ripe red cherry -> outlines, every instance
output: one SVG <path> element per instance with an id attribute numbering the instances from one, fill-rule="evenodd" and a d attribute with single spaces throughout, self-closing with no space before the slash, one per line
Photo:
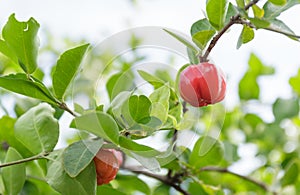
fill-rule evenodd
<path id="1" fill-rule="evenodd" d="M 123 159 L 121 152 L 111 149 L 100 149 L 96 155 L 93 160 L 95 164 L 97 177 L 97 184 L 100 185 L 109 183 L 110 181 L 114 179 L 122 163 Z"/>
<path id="2" fill-rule="evenodd" d="M 179 86 L 180 94 L 183 99 L 190 104 L 195 107 L 199 107 L 206 106 L 209 104 L 213 104 L 219 102 L 224 99 L 225 95 L 226 88 L 226 84 L 225 77 L 222 71 L 221 71 L 213 64 L 206 62 L 195 65 L 190 65 L 180 73 L 180 77 Z"/>

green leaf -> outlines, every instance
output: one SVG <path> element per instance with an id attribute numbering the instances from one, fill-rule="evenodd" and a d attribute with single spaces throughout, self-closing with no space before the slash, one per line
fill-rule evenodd
<path id="1" fill-rule="evenodd" d="M 0 52 L 6 56 L 11 59 L 11 61 L 15 63 L 16 64 L 18 64 L 18 59 L 13 50 L 9 48 L 9 47 L 5 41 L 0 39 Z"/>
<path id="2" fill-rule="evenodd" d="M 150 116 L 151 101 L 145 96 L 144 95 L 136 96 L 138 95 L 134 95 L 129 98 L 129 109 L 132 119 L 138 123 L 144 119 L 149 118 Z"/>
<path id="3" fill-rule="evenodd" d="M 165 83 L 166 82 L 161 79 L 144 71 L 140 70 L 138 70 L 139 75 L 146 81 L 152 85 L 156 89 L 164 85 Z"/>
<path id="4" fill-rule="evenodd" d="M 168 115 L 169 103 L 170 94 L 170 90 L 169 86 L 165 85 L 155 90 L 152 93 L 149 97 L 152 103 L 151 114 L 151 116 L 157 117 L 159 119 L 164 123 L 167 119 Z"/>
<path id="5" fill-rule="evenodd" d="M 205 48 L 207 44 L 211 39 L 214 35 L 215 34 L 215 30 L 203 30 L 205 31 L 201 31 L 197 33 L 192 36 L 193 41 L 200 49 L 204 49 Z"/>
<path id="6" fill-rule="evenodd" d="M 20 194 L 21 195 L 25 195 L 36 194 L 40 194 L 39 190 L 35 184 L 34 183 L 27 180 L 24 185 Z"/>
<path id="7" fill-rule="evenodd" d="M 253 99 L 257 99 L 259 98 L 260 90 L 259 86 L 256 80 L 256 75 L 252 74 L 248 72 L 247 72 L 240 81 L 239 84 L 239 95 L 240 99 L 247 100 Z"/>
<path id="8" fill-rule="evenodd" d="M 245 0 L 236 0 L 236 5 L 237 3 L 238 7 L 244 9 L 245 5 Z"/>
<path id="9" fill-rule="evenodd" d="M 71 82 L 74 78 L 75 77 L 82 60 L 86 52 L 89 45 L 90 44 L 84 44 L 86 45 L 79 46 L 75 48 L 70 49 L 66 51 L 62 54 L 57 62 L 54 73 L 53 74 L 53 88 L 56 96 L 59 100 L 63 100 L 67 89 Z"/>
<path id="10" fill-rule="evenodd" d="M 211 137 L 207 136 L 203 137 L 201 137 L 196 143 L 191 154 L 189 161 L 190 164 L 196 168 L 198 168 L 206 166 L 218 165 L 223 159 L 224 153 L 224 149 L 221 143 L 217 140 Z"/>
<path id="11" fill-rule="evenodd" d="M 97 195 L 107 195 L 105 194 L 110 195 L 126 195 L 126 194 L 113 188 L 108 185 L 100 185 L 102 186 L 97 186 Z M 127 186 L 128 186 L 128 184 L 124 185 Z"/>
<path id="12" fill-rule="evenodd" d="M 133 141 L 132 140 L 122 136 L 120 136 L 119 143 L 120 146 L 124 149 L 126 149 L 139 155 L 146 157 L 152 157 L 156 156 L 160 154 L 160 152 L 150 147 L 145 145 L 139 144 Z"/>
<path id="13" fill-rule="evenodd" d="M 31 76 L 31 80 L 28 79 L 27 75 L 22 73 L 17 73 L 19 74 L 11 74 L 7 76 L 4 76 L 0 77 L 0 87 L 11 91 L 20 94 L 30 97 L 38 99 L 52 104 L 56 104 L 58 102 L 57 101 L 52 95 L 46 87 L 40 82 L 32 77 Z"/>
<path id="14" fill-rule="evenodd" d="M 25 164 L 18 164 L 16 165 L 9 166 L 7 167 L 1 168 L 2 173 L 2 177 L 5 188 L 7 194 L 12 195 L 17 195 L 21 191 L 26 179 Z M 7 152 L 5 160 L 6 163 L 15 161 L 23 159 L 23 158 L 18 152 L 18 151 L 11 147 L 10 147 Z"/>
<path id="15" fill-rule="evenodd" d="M 15 135 L 18 140 L 29 150 L 34 154 L 38 154 L 42 152 L 48 152 L 53 150 L 58 140 L 59 134 L 59 127 L 57 119 L 55 119 L 53 115 L 55 111 L 51 106 L 45 103 L 42 103 L 34 107 L 29 110 L 16 121 L 15 126 Z"/>
<path id="16" fill-rule="evenodd" d="M 299 100 L 294 98 L 290 99 L 284 99 L 278 98 L 273 105 L 273 111 L 276 121 L 278 121 L 278 122 L 285 118 L 291 118 L 295 116 L 298 116 L 299 112 Z"/>
<path id="17" fill-rule="evenodd" d="M 279 32 L 285 33 L 296 36 L 296 35 L 285 23 L 280 20 L 276 19 L 272 19 L 274 20 L 270 20 L 270 27 L 269 25 L 268 30 L 272 30 L 276 32 L 277 32 L 281 33 Z M 298 40 L 298 38 L 291 36 L 286 35 L 290 38 L 294 40 Z"/>
<path id="18" fill-rule="evenodd" d="M 46 178 L 47 179 L 47 183 L 57 191 L 65 195 L 72 195 L 76 194 L 85 195 L 92 195 L 96 193 L 96 175 L 95 166 L 93 162 L 90 163 L 80 174 L 73 178 L 68 175 L 65 171 L 63 166 L 62 157 L 62 152 L 60 151 L 57 158 L 53 161 L 49 161 L 48 170 Z"/>
<path id="19" fill-rule="evenodd" d="M 237 45 L 237 49 L 239 49 L 241 45 L 249 42 L 252 40 L 253 40 L 254 36 L 254 32 L 252 28 L 251 28 L 246 25 L 244 25 L 241 33 L 239 37 Z"/>
<path id="20" fill-rule="evenodd" d="M 225 20 L 225 24 L 228 24 L 226 23 L 230 22 L 231 18 L 239 13 L 239 11 L 237 7 L 231 3 L 229 1 L 229 3 L 226 14 Z M 243 6 L 244 8 L 244 5 Z"/>
<path id="21" fill-rule="evenodd" d="M 214 29 L 206 18 L 204 18 L 194 23 L 191 28 L 191 33 L 193 42 L 201 49 L 204 49 L 207 44 L 213 36 L 215 34 L 215 30 Z"/>
<path id="22" fill-rule="evenodd" d="M 199 121 L 199 117 L 200 117 L 198 113 L 196 112 L 198 111 L 196 111 L 191 108 L 192 109 L 190 109 L 186 112 L 184 114 L 182 118 L 176 127 L 177 130 L 190 130 L 196 123 L 197 122 Z"/>
<path id="23" fill-rule="evenodd" d="M 275 70 L 272 66 L 268 66 L 263 63 L 254 53 L 251 53 L 248 63 L 249 67 L 249 72 L 250 72 L 256 76 L 265 75 L 270 75 L 274 74 Z"/>
<path id="24" fill-rule="evenodd" d="M 224 25 L 226 9 L 227 9 L 227 3 L 229 3 L 225 0 L 208 0 L 206 4 L 206 10 L 209 21 L 213 27 L 217 29 L 218 30 L 222 29 L 222 28 Z"/>
<path id="25" fill-rule="evenodd" d="M 190 63 L 193 64 L 199 64 L 199 59 L 197 55 L 198 55 L 198 54 L 189 48 L 187 46 L 187 51 Z"/>
<path id="26" fill-rule="evenodd" d="M 255 18 L 262 18 L 264 15 L 264 10 L 255 4 L 255 5 L 252 6 L 252 8 Z"/>
<path id="27" fill-rule="evenodd" d="M 265 14 L 264 13 L 264 18 L 268 20 L 274 19 L 280 15 L 281 13 L 290 8 L 300 3 L 300 1 L 298 0 L 287 0 L 287 3 L 281 6 L 278 6 L 273 4 L 269 2 L 266 2 L 263 7 Z M 284 0 L 281 0 L 282 1 Z"/>
<path id="28" fill-rule="evenodd" d="M 16 149 L 23 157 L 27 157 L 32 156 L 32 153 L 21 143 L 17 140 L 14 131 L 14 127 L 16 119 L 12 118 L 8 116 L 3 116 L 0 120 L 0 143 L 3 142 L 7 143 L 10 146 Z"/>
<path id="29" fill-rule="evenodd" d="M 154 189 L 153 194 L 154 195 L 168 195 L 170 194 L 169 190 L 170 192 L 170 186 L 163 184 L 162 184 L 158 186 Z"/>
<path id="30" fill-rule="evenodd" d="M 141 192 L 142 194 L 149 195 L 151 194 L 151 191 L 149 187 L 145 182 L 134 175 L 117 175 L 116 180 L 118 184 L 120 190 L 121 190 L 127 194 L 135 194 L 135 192 Z"/>
<path id="31" fill-rule="evenodd" d="M 111 78 L 107 81 L 106 88 L 111 101 L 112 100 L 121 92 L 124 91 L 128 91 L 132 90 L 135 87 L 134 82 L 134 74 L 132 73 L 133 72 L 128 70 L 124 73 L 125 72 L 118 73 L 110 77 Z"/>
<path id="32" fill-rule="evenodd" d="M 298 71 L 297 75 L 294 75 L 296 76 L 290 78 L 289 81 L 289 83 L 294 91 L 296 92 L 299 97 L 300 95 L 300 84 L 299 86 L 300 80 L 300 69 L 298 69 Z"/>
<path id="33" fill-rule="evenodd" d="M 38 52 L 39 42 L 37 38 L 37 33 L 39 28 L 39 24 L 35 19 L 31 18 L 26 22 L 20 22 L 15 18 L 15 14 L 12 14 L 3 29 L 2 34 L 5 41 L 7 45 L 14 53 L 18 57 L 18 62 L 24 71 L 28 74 L 33 73 L 37 67 L 37 58 Z M 13 61 L 15 60 L 13 56 Z M 12 57 L 11 55 L 8 57 Z"/>
<path id="34" fill-rule="evenodd" d="M 250 22 L 254 25 L 256 29 L 265 28 L 266 28 L 270 26 L 270 24 L 269 20 L 268 20 L 264 18 L 249 18 Z"/>
<path id="35" fill-rule="evenodd" d="M 82 140 L 72 144 L 65 149 L 62 158 L 63 156 L 63 161 L 64 169 L 68 174 L 71 177 L 75 177 L 83 171 L 90 163 L 99 150 L 103 144 L 103 140 Z"/>
<path id="36" fill-rule="evenodd" d="M 280 181 L 282 186 L 285 187 L 285 186 L 295 184 L 296 181 L 298 180 L 300 168 L 299 165 L 300 165 L 299 160 L 294 160 L 290 162 L 285 169 L 285 173 L 283 177 L 282 177 Z"/>
<path id="37" fill-rule="evenodd" d="M 283 6 L 284 5 L 287 3 L 287 0 L 267 0 L 270 2 L 275 5 L 279 6 Z"/>
<path id="38" fill-rule="evenodd" d="M 185 39 L 185 38 L 178 34 L 170 31 L 166 29 L 162 29 L 172 36 L 182 43 L 186 46 L 192 50 L 196 53 L 197 53 L 198 49 L 189 41 Z"/>
<path id="39" fill-rule="evenodd" d="M 117 125 L 114 119 L 109 115 L 105 113 L 101 112 L 97 112 L 93 111 L 80 116 L 75 118 L 72 123 L 74 123 L 76 128 L 80 130 L 85 130 L 107 140 L 112 142 L 116 144 L 118 143 L 119 135 L 119 130 Z"/>

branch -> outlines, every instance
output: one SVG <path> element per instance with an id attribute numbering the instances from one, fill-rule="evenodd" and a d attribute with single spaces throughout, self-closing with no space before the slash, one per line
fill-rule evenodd
<path id="1" fill-rule="evenodd" d="M 60 108 L 68 112 L 73 116 L 76 117 L 77 115 L 69 108 L 68 107 L 66 104 L 67 103 L 62 102 L 60 103 L 58 103 L 59 108 Z"/>
<path id="2" fill-rule="evenodd" d="M 276 192 L 272 192 L 269 188 L 265 183 L 261 182 L 249 177 L 235 173 L 231 171 L 226 168 L 215 167 L 207 166 L 209 167 L 204 167 L 199 170 L 202 171 L 206 171 L 217 172 L 230 174 L 238 177 L 242 179 L 250 182 L 256 185 L 264 190 L 264 191 L 273 193 L 274 195 L 278 194 Z"/>
<path id="3" fill-rule="evenodd" d="M 15 161 L 5 163 L 1 164 L 0 163 L 0 168 L 2 168 L 8 166 L 19 164 L 35 160 L 43 158 L 48 155 L 49 155 L 49 152 L 44 152 L 42 153 L 41 153 L 37 155 L 30 157 Z"/>
<path id="4" fill-rule="evenodd" d="M 162 182 L 163 183 L 172 187 L 177 190 L 177 191 L 182 193 L 184 195 L 190 195 L 189 192 L 188 192 L 181 188 L 179 184 L 175 183 L 172 179 L 171 177 L 171 179 L 166 176 L 155 174 L 154 174 L 150 172 L 138 170 L 136 167 L 123 167 L 123 169 L 127 170 L 133 172 L 131 173 L 146 175 L 144 176 L 150 177 Z"/>
<path id="5" fill-rule="evenodd" d="M 200 62 L 206 62 L 209 60 L 207 59 L 211 51 L 214 47 L 223 34 L 234 24 L 240 19 L 241 15 L 239 14 L 236 15 L 230 18 L 230 20 L 223 28 L 211 41 L 204 55 L 202 56 L 200 56 Z M 256 4 L 259 0 L 253 0 L 244 7 L 245 12 L 246 11 L 252 6 Z"/>

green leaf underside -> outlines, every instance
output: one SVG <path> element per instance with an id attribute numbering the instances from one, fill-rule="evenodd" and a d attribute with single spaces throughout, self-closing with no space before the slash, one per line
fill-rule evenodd
<path id="1" fill-rule="evenodd" d="M 0 39 L 0 52 L 10 59 L 10 60 L 16 64 L 18 64 L 18 59 L 13 50 L 9 48 L 9 47 L 5 41 Z"/>
<path id="2" fill-rule="evenodd" d="M 38 99 L 52 104 L 56 104 L 58 102 L 57 101 L 52 95 L 46 87 L 40 82 L 32 77 L 31 76 L 32 80 L 29 80 L 26 74 L 20 73 L 16 73 L 18 74 L 12 74 L 5 76 L 0 77 L 0 87 L 1 87 L 10 91 L 30 97 Z"/>
<path id="3" fill-rule="evenodd" d="M 71 82 L 74 78 L 75 77 L 82 60 L 86 52 L 89 45 L 90 44 L 86 44 L 81 46 L 68 50 L 62 54 L 57 62 L 54 73 L 53 74 L 53 86 L 56 97 L 61 100 L 63 99 L 66 91 Z"/>
<path id="4" fill-rule="evenodd" d="M 36 36 L 39 28 L 39 24 L 35 19 L 31 18 L 26 22 L 21 22 L 17 21 L 14 14 L 12 14 L 3 29 L 2 33 L 5 41 L 10 50 L 14 52 L 14 55 L 9 55 L 15 62 L 15 56 L 17 56 L 18 62 L 21 67 L 26 73 L 30 74 L 34 72 L 37 67 L 37 57 L 38 53 L 39 41 Z"/>
<path id="5" fill-rule="evenodd" d="M 63 161 L 64 169 L 68 174 L 71 177 L 75 177 L 83 171 L 90 163 L 99 150 L 103 144 L 103 140 L 82 140 L 72 144 L 65 149 L 63 155 Z"/>
<path id="6" fill-rule="evenodd" d="M 67 195 L 75 195 L 73 194 L 88 195 L 95 194 L 96 192 L 96 175 L 95 166 L 93 162 L 88 165 L 80 174 L 73 178 L 71 177 L 65 172 L 62 160 L 62 152 L 60 152 L 58 157 L 53 161 L 50 161 L 46 178 L 49 185 L 62 194 Z"/>
<path id="7" fill-rule="evenodd" d="M 227 3 L 229 3 L 225 0 L 208 0 L 206 6 L 206 10 L 209 21 L 213 27 L 219 30 L 224 26 L 226 9 L 227 9 Z"/>
<path id="8" fill-rule="evenodd" d="M 117 125 L 114 119 L 109 115 L 105 113 L 101 112 L 90 112 L 75 118 L 73 121 L 77 129 L 81 130 L 85 130 L 107 140 L 112 142 L 116 144 L 118 144 L 119 134 L 119 130 Z"/>
<path id="9" fill-rule="evenodd" d="M 15 135 L 18 140 L 30 151 L 34 154 L 38 154 L 42 152 L 48 152 L 53 150 L 58 140 L 59 134 L 59 127 L 57 119 L 55 119 L 53 115 L 55 111 L 51 106 L 45 103 L 42 103 L 34 107 L 29 110 L 16 121 L 15 126 Z"/>
<path id="10" fill-rule="evenodd" d="M 204 49 L 207 44 L 216 32 L 207 19 L 205 18 L 206 19 L 202 19 L 194 23 L 191 28 L 191 33 L 193 42 L 201 49 Z"/>
<path id="11" fill-rule="evenodd" d="M 191 42 L 185 39 L 185 38 L 178 34 L 170 31 L 166 29 L 162 29 L 179 41 L 189 48 L 196 52 L 199 50 L 194 46 L 192 45 L 194 44 L 190 43 Z"/>
<path id="12" fill-rule="evenodd" d="M 274 19 L 280 15 L 281 13 L 290 8 L 300 3 L 300 1 L 298 0 L 288 0 L 287 3 L 281 6 L 275 5 L 267 1 L 263 7 L 265 14 L 264 13 L 264 18 L 268 20 L 273 19 Z"/>
<path id="13" fill-rule="evenodd" d="M 25 164 L 17 164 L 19 165 L 14 165 L 7 167 L 1 168 L 3 181 L 5 188 L 7 194 L 12 195 L 17 195 L 22 189 L 25 182 L 26 176 L 25 168 Z M 18 151 L 11 147 L 10 147 L 7 152 L 5 160 L 6 163 L 15 161 L 23 159 L 23 158 L 18 152 Z"/>
<path id="14" fill-rule="evenodd" d="M 239 49 L 241 45 L 249 42 L 252 40 L 253 40 L 254 36 L 254 30 L 251 28 L 245 25 L 244 24 L 243 29 L 238 40 L 237 47 L 237 49 Z"/>

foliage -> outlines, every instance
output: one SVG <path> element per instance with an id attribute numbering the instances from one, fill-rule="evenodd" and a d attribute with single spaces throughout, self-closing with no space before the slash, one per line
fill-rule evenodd
<path id="1" fill-rule="evenodd" d="M 53 67 L 51 75 L 44 71 L 37 62 L 38 55 L 44 51 L 56 53 L 50 46 L 39 49 L 37 33 L 39 28 L 38 22 L 32 18 L 25 22 L 19 22 L 13 13 L 3 28 L 0 43 L 1 97 L 10 97 L 16 101 L 7 105 L 0 104 L 4 114 L 0 120 L 0 194 L 88 194 L 114 194 L 119 195 L 139 193 L 144 194 L 174 194 L 174 189 L 183 194 L 277 194 L 296 194 L 300 189 L 299 131 L 300 127 L 299 110 L 299 91 L 300 69 L 289 81 L 294 95 L 288 99 L 279 98 L 270 106 L 275 120 L 266 122 L 263 117 L 246 107 L 254 102 L 260 106 L 266 106 L 260 100 L 261 91 L 258 79 L 267 75 L 271 78 L 276 70 L 268 66 L 253 53 L 249 56 L 248 69 L 240 81 L 238 93 L 241 101 L 232 109 L 225 112 L 225 105 L 221 103 L 201 108 L 193 108 L 180 98 L 177 87 L 178 83 L 166 71 L 157 69 L 154 73 L 141 70 L 136 71 L 130 68 L 145 58 L 134 52 L 134 60 L 119 59 L 118 65 L 113 64 L 106 67 L 103 64 L 114 57 L 106 53 L 95 55 L 88 44 L 81 44 L 62 53 Z M 205 61 L 218 40 L 233 24 L 243 24 L 242 31 L 238 39 L 237 48 L 251 41 L 254 37 L 256 29 L 268 30 L 283 34 L 294 40 L 300 39 L 278 16 L 283 12 L 300 3 L 298 0 L 268 0 L 261 8 L 255 0 L 246 3 L 242 0 L 237 0 L 236 5 L 224 0 L 207 0 L 206 5 L 206 17 L 196 21 L 191 27 L 192 42 L 169 30 L 165 31 L 187 46 L 191 64 Z M 109 184 L 97 187 L 95 167 L 92 160 L 100 147 L 118 149 L 124 153 L 126 160 L 115 180 Z M 255 154 L 260 164 L 247 175 L 241 175 L 231 171 L 231 165 L 238 163 L 242 155 L 238 152 L 242 146 L 254 145 L 257 150 Z M 66 130 L 59 125 L 66 122 L 63 115 L 73 116 L 70 126 L 77 132 L 66 148 L 56 148 L 60 133 Z M 81 72 L 83 58 L 87 70 L 97 70 L 99 61 L 103 61 L 101 85 L 105 87 L 105 95 L 99 94 L 95 87 L 97 79 L 86 72 Z M 149 94 L 134 89 L 136 79 L 142 79 L 152 87 Z M 167 145 L 166 149 L 156 149 L 153 143 L 148 143 L 149 138 L 153 138 L 158 134 Z M 190 143 L 196 138 L 194 146 L 180 145 L 177 138 L 186 132 L 190 134 Z M 76 102 L 72 105 L 72 99 L 81 95 L 88 97 L 88 108 Z M 140 175 L 157 179 L 152 183 L 145 182 Z M 45 84 L 45 75 L 52 79 L 51 85 Z M 105 99 L 106 94 L 109 104 L 101 104 L 97 101 Z M 133 35 L 131 47 L 138 42 Z M 132 161 L 136 162 L 133 167 L 126 164 Z M 237 138 L 236 134 L 240 135 L 241 139 Z M 85 59 L 88 52 L 90 57 Z"/>

